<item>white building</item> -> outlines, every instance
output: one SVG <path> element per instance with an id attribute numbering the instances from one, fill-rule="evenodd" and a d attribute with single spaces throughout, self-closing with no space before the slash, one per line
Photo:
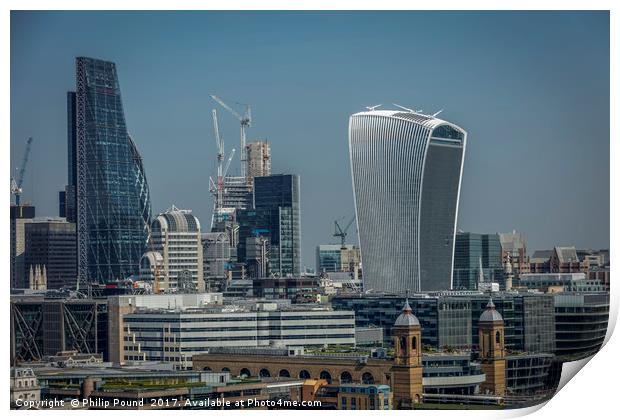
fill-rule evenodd
<path id="1" fill-rule="evenodd" d="M 10 395 L 11 404 L 15 404 L 17 401 L 21 402 L 25 401 L 32 402 L 40 401 L 41 388 L 38 382 L 38 380 L 32 368 L 11 368 L 10 383 Z"/>
<path id="2" fill-rule="evenodd" d="M 389 292 L 447 290 L 452 288 L 453 263 L 459 195 L 467 134 L 462 128 L 441 119 L 410 110 L 372 110 L 351 115 L 349 123 L 349 145 L 355 205 L 363 267 L 364 289 Z"/>
<path id="3" fill-rule="evenodd" d="M 152 361 L 173 362 L 178 369 L 191 369 L 191 360 L 193 355 L 207 352 L 212 347 L 260 347 L 317 346 L 343 344 L 348 345 L 355 345 L 355 316 L 353 311 L 336 311 L 322 307 L 279 306 L 275 303 L 260 303 L 249 306 L 232 306 L 216 308 L 194 308 L 162 310 L 140 310 L 124 316 L 124 330 L 123 347 L 125 361 Z"/>
<path id="4" fill-rule="evenodd" d="M 181 210 L 174 206 L 158 216 L 151 224 L 151 231 L 152 251 L 159 253 L 163 258 L 163 264 L 164 270 L 163 281 L 160 285 L 160 290 L 164 292 L 176 291 L 197 292 L 203 292 L 205 288 L 203 276 L 203 252 L 199 219 L 191 214 L 191 210 Z"/>

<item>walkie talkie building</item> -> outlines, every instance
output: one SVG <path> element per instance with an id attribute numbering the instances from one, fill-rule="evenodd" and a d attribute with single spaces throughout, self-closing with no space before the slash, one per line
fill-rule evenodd
<path id="1" fill-rule="evenodd" d="M 461 179 L 467 133 L 459 127 L 435 117 L 414 112 L 375 109 L 351 115 L 349 125 L 349 145 L 355 203 L 363 268 L 364 290 L 393 292 L 440 290 L 451 290 L 455 232 Z"/>

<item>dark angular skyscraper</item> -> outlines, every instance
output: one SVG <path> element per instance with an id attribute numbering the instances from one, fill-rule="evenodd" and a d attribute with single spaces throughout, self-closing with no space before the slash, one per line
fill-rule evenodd
<path id="1" fill-rule="evenodd" d="M 68 95 L 69 147 L 69 184 L 74 178 L 78 244 L 78 279 L 83 288 L 89 283 L 105 283 L 139 273 L 139 261 L 147 246 L 148 230 L 151 214 L 149 191 L 140 155 L 127 131 L 115 63 L 79 56 L 76 60 L 76 93 Z M 71 199 L 67 193 L 68 204 Z"/>
<path id="2" fill-rule="evenodd" d="M 269 270 L 271 274 L 280 277 L 298 277 L 301 273 L 301 262 L 300 239 L 301 235 L 300 222 L 300 179 L 298 175 L 273 175 L 254 178 L 254 205 L 256 212 L 267 216 L 270 241 L 269 264 Z"/>
<path id="3" fill-rule="evenodd" d="M 502 262 L 500 238 L 498 234 L 481 234 L 466 232 L 458 232 L 455 241 L 454 268 L 453 279 L 454 277 L 454 284 L 453 288 L 459 290 L 477 290 L 482 268 L 482 275 L 485 282 L 495 282 L 500 284 L 504 289 L 504 270 Z"/>

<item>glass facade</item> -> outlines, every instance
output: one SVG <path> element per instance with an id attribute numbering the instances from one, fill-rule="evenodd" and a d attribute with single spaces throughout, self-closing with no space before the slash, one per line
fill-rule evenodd
<path id="1" fill-rule="evenodd" d="M 501 245 L 499 235 L 497 234 L 481 234 L 465 232 L 459 232 L 456 236 L 455 244 L 453 277 L 454 281 L 454 289 L 459 290 L 477 290 L 480 273 L 480 265 L 482 265 L 482 269 L 485 282 L 497 282 L 504 288 L 504 271 L 502 261 Z"/>
<path id="2" fill-rule="evenodd" d="M 556 355 L 564 361 L 573 361 L 588 357 L 596 353 L 601 347 L 605 339 L 608 323 L 610 298 L 608 293 L 593 293 L 587 294 L 566 293 L 555 295 L 555 319 Z"/>
<path id="3" fill-rule="evenodd" d="M 422 344 L 438 350 L 478 348 L 478 321 L 488 302 L 488 295 L 476 294 L 477 295 L 435 296 L 409 296 L 409 303 L 422 327 Z M 555 348 L 554 338 L 555 334 L 553 295 L 522 294 L 524 295 L 500 294 L 493 296 L 493 301 L 504 320 L 505 344 L 508 350 L 535 352 L 553 352 Z M 335 296 L 332 300 L 333 309 L 356 311 L 356 327 L 378 326 L 384 328 L 384 341 L 389 344 L 392 340 L 392 327 L 405 302 L 405 296 L 393 295 L 380 295 L 376 296 Z"/>
<path id="4" fill-rule="evenodd" d="M 149 191 L 140 155 L 127 131 L 115 63 L 84 57 L 77 57 L 76 63 L 75 124 L 75 151 L 78 239 L 78 273 L 80 284 L 93 283 L 103 283 L 125 278 L 133 274 L 138 274 L 140 258 L 146 249 L 151 211 Z M 73 167 L 70 163 L 69 168 L 71 182 Z"/>
<path id="5" fill-rule="evenodd" d="M 63 220 L 43 220 L 31 222 L 25 225 L 25 241 L 26 245 L 25 258 L 25 278 L 29 279 L 29 274 L 36 266 L 45 267 L 48 289 L 58 289 L 66 287 L 74 288 L 77 274 L 76 261 L 76 227 L 74 223 L 69 223 Z"/>
<path id="6" fill-rule="evenodd" d="M 411 112 L 375 111 L 352 114 L 349 125 L 349 143 L 353 185 L 360 244 L 364 269 L 364 288 L 368 290 L 391 292 L 443 290 L 451 289 L 454 240 L 463 158 L 467 134 L 459 128 L 436 118 Z"/>
<path id="7" fill-rule="evenodd" d="M 341 245 L 319 245 L 316 249 L 316 269 L 317 273 L 330 272 L 337 272 L 341 271 L 342 262 L 341 259 Z"/>
<path id="8" fill-rule="evenodd" d="M 298 175 L 273 175 L 271 176 L 254 178 L 254 206 L 257 213 L 263 213 L 268 218 L 270 243 L 269 262 L 269 270 L 272 275 L 282 277 L 301 276 L 301 254 L 300 239 L 301 235 L 300 222 L 300 179 Z"/>

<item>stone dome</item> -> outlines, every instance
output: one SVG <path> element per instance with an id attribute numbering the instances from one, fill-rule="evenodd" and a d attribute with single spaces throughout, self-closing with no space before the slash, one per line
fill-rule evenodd
<path id="1" fill-rule="evenodd" d="M 490 298 L 485 311 L 480 315 L 479 321 L 484 322 L 495 322 L 499 321 L 503 322 L 503 318 L 501 314 L 495 309 L 495 305 L 492 301 L 492 298 Z"/>
<path id="2" fill-rule="evenodd" d="M 394 325 L 395 327 L 399 327 L 403 326 L 405 327 L 416 326 L 420 326 L 419 320 L 417 318 L 413 313 L 407 298 L 405 305 L 402 310 L 402 313 L 398 317 Z"/>

